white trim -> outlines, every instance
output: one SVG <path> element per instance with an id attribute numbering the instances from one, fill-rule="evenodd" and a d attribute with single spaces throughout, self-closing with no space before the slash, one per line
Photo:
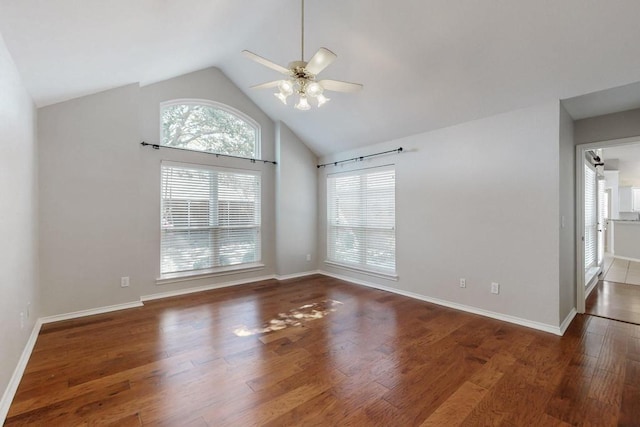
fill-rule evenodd
<path id="1" fill-rule="evenodd" d="M 4 425 L 9 409 L 19 385 L 32 352 L 38 337 L 42 323 L 41 319 L 38 319 L 35 323 L 30 336 L 25 346 L 7 386 L 0 401 L 0 425 Z"/>
<path id="2" fill-rule="evenodd" d="M 321 274 L 323 273 L 319 270 L 313 270 L 315 271 L 310 271 L 285 275 L 275 275 L 274 277 L 275 279 L 280 281 L 298 278 L 305 277 L 317 274 Z"/>
<path id="3" fill-rule="evenodd" d="M 412 298 L 435 304 L 491 318 L 550 333 L 561 336 L 562 332 L 560 327 L 546 324 L 525 319 L 477 308 L 440 299 L 429 297 L 411 292 L 401 290 L 353 278 L 332 273 L 325 271 L 321 271 L 322 274 L 338 279 L 361 285 L 386 291 Z"/>
<path id="4" fill-rule="evenodd" d="M 141 301 L 131 302 L 101 307 L 56 315 L 44 317 L 39 319 L 43 324 L 66 320 L 74 319 L 93 315 L 134 308 L 140 307 L 144 306 Z"/>
<path id="5" fill-rule="evenodd" d="M 599 280 L 599 273 L 595 275 L 594 276 L 586 287 L 584 295 L 585 295 L 585 301 L 596 287 L 597 284 Z"/>
<path id="6" fill-rule="evenodd" d="M 576 190 L 575 194 L 576 210 L 575 233 L 576 239 L 576 284 L 577 288 L 576 293 L 576 305 L 578 313 L 586 313 L 585 301 L 586 297 L 585 292 L 585 274 L 584 229 L 584 161 L 586 149 L 581 145 L 576 145 L 576 171 L 575 186 Z"/>
<path id="7" fill-rule="evenodd" d="M 261 263 L 253 263 L 249 264 L 243 264 L 231 266 L 227 266 L 213 269 L 201 270 L 197 272 L 177 273 L 170 273 L 156 279 L 156 285 L 161 285 L 181 282 L 214 277 L 245 273 L 263 270 L 265 265 Z"/>
<path id="8" fill-rule="evenodd" d="M 194 168 L 223 173 L 236 173 L 262 177 L 263 170 L 259 169 L 249 169 L 233 166 L 223 166 L 192 162 L 183 161 L 161 160 L 161 167 L 166 166 L 171 167 L 192 169 Z"/>
<path id="9" fill-rule="evenodd" d="M 276 279 L 274 275 L 265 276 L 245 279 L 213 284 L 192 288 L 182 289 L 171 291 L 147 295 L 141 296 L 140 299 L 142 302 L 166 298 L 183 295 L 205 291 L 234 286 L 266 280 Z"/>
<path id="10" fill-rule="evenodd" d="M 389 163 L 389 164 L 369 166 L 356 168 L 349 170 L 345 171 L 341 171 L 327 172 L 325 177 L 329 177 L 333 175 L 350 176 L 358 176 L 364 174 L 361 172 L 369 170 L 376 169 L 380 171 L 395 171 L 395 163 Z"/>
<path id="11" fill-rule="evenodd" d="M 564 335 L 564 334 L 577 314 L 577 311 L 575 307 L 573 307 L 560 326 L 560 334 L 558 335 Z"/>
<path id="12" fill-rule="evenodd" d="M 389 280 L 398 281 L 398 275 L 393 273 L 386 273 L 373 270 L 369 270 L 364 268 L 344 264 L 329 260 L 326 260 L 323 262 L 331 267 L 339 268 L 371 276 L 375 277 Z"/>

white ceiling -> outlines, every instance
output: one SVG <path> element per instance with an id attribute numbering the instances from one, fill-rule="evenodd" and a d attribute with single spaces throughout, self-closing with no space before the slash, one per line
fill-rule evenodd
<path id="1" fill-rule="evenodd" d="M 640 0 L 455 0 L 306 0 L 306 59 L 322 45 L 337 53 L 338 59 L 320 77 L 364 83 L 364 91 L 357 94 L 330 93 L 331 102 L 319 110 L 301 112 L 281 104 L 269 90 L 251 91 L 248 86 L 279 78 L 277 73 L 244 58 L 240 53 L 245 48 L 285 66 L 300 55 L 300 0 L 0 0 L 0 31 L 38 107 L 133 82 L 147 84 L 206 67 L 217 66 L 274 120 L 283 120 L 319 155 L 381 142 L 551 100 L 564 99 L 640 81 Z M 606 105 L 605 110 L 618 108 L 615 100 Z"/>

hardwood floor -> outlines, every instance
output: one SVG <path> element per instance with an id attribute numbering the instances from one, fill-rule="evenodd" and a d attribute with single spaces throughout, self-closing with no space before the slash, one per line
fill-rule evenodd
<path id="1" fill-rule="evenodd" d="M 98 425 L 231 426 L 270 425 L 489 426 L 640 425 L 640 326 L 589 316 L 577 316 L 563 338 L 557 336 L 320 276 L 282 282 L 270 281 L 145 303 L 141 308 L 44 325 L 5 424 L 60 426 Z M 266 327 L 277 330 L 264 333 L 257 331 Z"/>
<path id="2" fill-rule="evenodd" d="M 586 313 L 602 317 L 638 324 L 640 324 L 640 285 L 626 284 L 600 280 L 586 301 Z"/>

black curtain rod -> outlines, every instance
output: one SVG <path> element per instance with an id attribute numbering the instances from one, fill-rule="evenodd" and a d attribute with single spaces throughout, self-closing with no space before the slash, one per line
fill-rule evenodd
<path id="1" fill-rule="evenodd" d="M 153 144 L 147 143 L 143 141 L 141 145 L 145 147 L 148 146 L 152 147 L 154 149 L 158 150 L 161 148 L 165 148 L 184 151 L 195 152 L 199 152 L 207 154 L 215 155 L 217 157 L 225 157 L 245 160 L 249 160 L 253 163 L 260 162 L 264 163 L 268 163 L 276 165 L 277 161 L 263 160 L 252 158 L 237 156 L 223 154 L 204 151 L 200 151 L 187 149 L 178 147 L 166 146 L 161 146 L 157 144 Z"/>
<path id="2" fill-rule="evenodd" d="M 403 151 L 403 147 L 399 147 L 399 148 L 392 150 L 387 151 L 368 155 L 334 162 L 322 164 L 317 165 L 317 168 L 329 166 L 334 165 L 332 166 L 336 166 L 339 164 L 347 162 L 357 161 L 361 161 L 367 158 L 378 156 L 391 153 L 399 153 Z"/>

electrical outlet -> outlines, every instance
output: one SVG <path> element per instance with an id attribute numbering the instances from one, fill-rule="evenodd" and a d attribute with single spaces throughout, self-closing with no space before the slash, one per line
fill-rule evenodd
<path id="1" fill-rule="evenodd" d="M 460 278 L 459 284 L 460 288 L 466 288 L 466 279 L 464 278 Z"/>
<path id="2" fill-rule="evenodd" d="M 29 319 L 30 317 L 30 311 L 31 303 L 29 302 L 27 303 L 26 312 L 26 319 Z"/>
<path id="3" fill-rule="evenodd" d="M 307 254 L 306 257 L 306 261 L 311 261 L 311 254 Z"/>
<path id="4" fill-rule="evenodd" d="M 20 326 L 21 330 L 24 329 L 25 323 L 25 317 L 24 312 L 21 312 L 20 315 Z"/>
<path id="5" fill-rule="evenodd" d="M 495 282 L 492 282 L 491 285 L 491 293 L 494 294 L 499 294 L 500 287 L 499 283 Z"/>
<path id="6" fill-rule="evenodd" d="M 128 276 L 126 277 L 121 277 L 121 281 L 120 286 L 124 288 L 125 287 L 129 287 L 130 283 L 130 280 Z"/>

